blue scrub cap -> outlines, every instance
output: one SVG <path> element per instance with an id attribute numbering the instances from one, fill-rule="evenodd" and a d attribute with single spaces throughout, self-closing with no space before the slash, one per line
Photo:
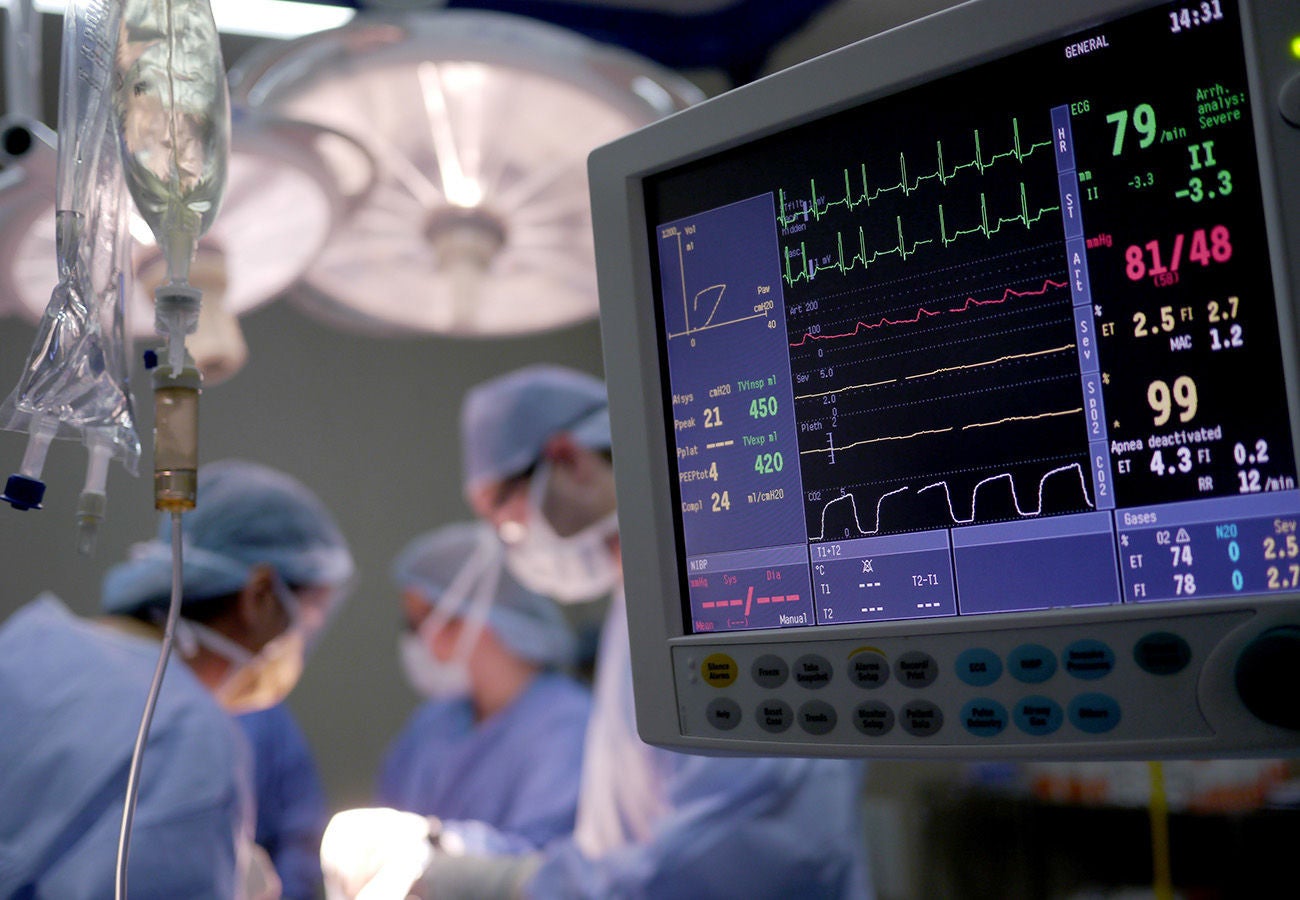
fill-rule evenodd
<path id="1" fill-rule="evenodd" d="M 497 557 L 501 577 L 485 623 L 509 649 L 522 658 L 542 666 L 557 667 L 573 662 L 576 652 L 576 639 L 562 612 L 554 601 L 526 589 L 513 578 L 503 564 L 504 556 Z M 496 538 L 485 525 L 459 522 L 414 538 L 393 561 L 391 572 L 394 581 L 401 590 L 413 589 L 436 607 L 448 587 L 485 538 L 495 542 Z"/>
<path id="2" fill-rule="evenodd" d="M 568 433 L 579 445 L 598 451 L 611 447 L 608 401 L 604 383 L 591 375 L 553 365 L 534 365 L 485 382 L 468 391 L 461 412 L 462 462 L 465 489 L 470 490 L 484 483 L 511 477 L 528 470 L 540 457 L 547 440 L 557 433 Z"/>
<path id="3" fill-rule="evenodd" d="M 183 602 L 186 606 L 235 593 L 242 588 L 255 565 L 268 564 L 286 584 L 298 586 L 341 586 L 354 575 L 354 564 L 345 539 L 327 509 L 305 486 L 284 473 L 248 461 L 226 460 L 199 469 L 196 508 L 182 516 L 183 556 Z M 156 539 L 134 547 L 131 558 L 110 568 L 104 579 L 101 603 L 107 613 L 130 613 L 152 604 L 166 604 L 171 592 L 171 515 L 162 514 Z"/>

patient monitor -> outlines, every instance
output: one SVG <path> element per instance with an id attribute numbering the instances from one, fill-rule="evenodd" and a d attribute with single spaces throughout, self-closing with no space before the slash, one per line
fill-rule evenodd
<path id="1" fill-rule="evenodd" d="M 590 172 L 638 725 L 645 741 L 698 752 L 938 758 L 1114 758 L 1283 755 L 1300 748 L 1300 409 L 1296 317 L 1300 280 L 1300 10 L 1299 1 L 974 0 L 737 89 L 596 150 Z"/>

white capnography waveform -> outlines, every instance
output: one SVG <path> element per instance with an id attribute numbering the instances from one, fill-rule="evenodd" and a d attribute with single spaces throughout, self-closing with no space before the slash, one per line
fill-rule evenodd
<path id="1" fill-rule="evenodd" d="M 980 480 L 971 491 L 971 513 L 969 517 L 959 517 L 953 506 L 950 489 L 947 481 L 934 482 L 916 490 L 916 495 L 935 488 L 942 488 L 946 498 L 949 514 L 954 524 L 961 525 L 974 523 L 976 517 L 975 510 L 978 492 L 984 485 L 1004 480 L 1010 484 L 1014 506 L 1018 515 L 1026 519 L 1042 515 L 1044 484 L 1052 476 L 1071 471 L 1076 473 L 1084 500 L 1089 508 L 1095 508 L 1088 489 L 1082 464 L 1076 462 L 1051 469 L 1039 478 L 1037 493 L 1037 506 L 1033 508 L 1024 508 L 1018 495 L 1012 473 L 1001 473 Z M 912 490 L 909 485 L 882 494 L 876 503 L 874 528 L 868 530 L 863 528 L 853 493 L 847 493 L 827 503 L 822 510 L 820 532 L 816 539 L 825 541 L 827 512 L 834 506 L 847 500 L 852 510 L 855 526 L 862 537 L 879 534 L 881 529 L 880 518 L 881 507 L 886 498 Z"/>

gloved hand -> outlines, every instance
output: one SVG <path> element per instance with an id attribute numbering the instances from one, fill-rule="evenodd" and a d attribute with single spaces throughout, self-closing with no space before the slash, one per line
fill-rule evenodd
<path id="1" fill-rule="evenodd" d="M 437 821 L 416 814 L 383 808 L 369 808 L 344 811 L 335 815 L 324 832 L 321 844 L 321 861 L 328 900 L 405 900 L 412 886 L 429 865 L 435 851 L 429 837 L 440 827 Z"/>

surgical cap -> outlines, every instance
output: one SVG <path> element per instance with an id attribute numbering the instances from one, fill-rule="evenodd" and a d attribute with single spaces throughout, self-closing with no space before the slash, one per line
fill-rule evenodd
<path id="1" fill-rule="evenodd" d="M 352 577 L 355 568 L 346 541 L 327 509 L 304 485 L 287 475 L 256 463 L 228 459 L 202 467 L 198 472 L 196 509 L 182 515 L 183 555 L 183 603 L 186 607 L 239 592 L 257 564 L 269 565 L 287 585 L 299 586 L 339 586 Z M 104 579 L 101 602 L 105 612 L 129 614 L 149 605 L 167 603 L 172 587 L 171 514 L 162 514 L 156 539 L 134 547 L 131 558 L 110 568 Z"/>
<path id="2" fill-rule="evenodd" d="M 471 490 L 482 484 L 522 474 L 540 458 L 547 440 L 558 433 L 568 433 L 580 446 L 603 451 L 611 446 L 608 403 L 605 385 L 596 377 L 558 366 L 538 365 L 520 369 L 473 387 L 466 396 L 461 411 L 462 460 L 465 489 Z"/>
<path id="3" fill-rule="evenodd" d="M 576 639 L 557 603 L 523 587 L 511 576 L 498 555 L 495 559 L 500 575 L 494 599 L 486 620 L 487 625 L 510 650 L 522 658 L 542 666 L 561 666 L 572 661 L 576 652 Z M 463 523 L 444 527 L 414 538 L 394 560 L 391 571 L 394 582 L 402 590 L 413 589 L 435 607 L 441 602 L 448 587 L 484 540 L 497 541 L 495 535 L 483 525 Z"/>

